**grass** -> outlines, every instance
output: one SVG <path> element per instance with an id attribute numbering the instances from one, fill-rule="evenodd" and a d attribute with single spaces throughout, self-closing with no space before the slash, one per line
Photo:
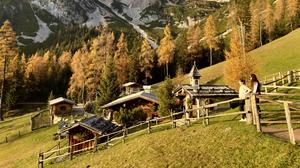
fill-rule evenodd
<path id="1" fill-rule="evenodd" d="M 11 142 L 0 144 L 0 167 L 4 167 L 9 168 L 13 167 L 16 168 L 20 168 L 27 167 L 25 168 L 37 167 L 37 160 L 39 151 L 43 150 L 44 151 L 48 149 L 56 144 L 56 142 L 52 140 L 52 135 L 57 129 L 56 127 L 52 127 L 50 128 L 46 128 L 23 135 L 19 138 Z"/>
<path id="2" fill-rule="evenodd" d="M 248 53 L 255 58 L 257 65 L 257 71 L 258 77 L 262 80 L 264 76 L 279 72 L 284 72 L 289 70 L 298 69 L 300 68 L 299 61 L 300 63 L 300 29 L 296 29 L 296 30 L 283 37 L 278 39 L 255 50 Z M 224 83 L 223 78 L 223 70 L 225 61 L 207 68 L 201 69 L 200 72 L 202 76 L 201 81 L 203 83 L 215 83 L 222 84 Z M 189 79 L 186 75 L 174 80 L 178 83 L 188 83 Z"/>
<path id="3" fill-rule="evenodd" d="M 207 127 L 203 126 L 199 123 L 187 128 L 180 128 L 148 134 L 139 135 L 138 138 L 129 139 L 125 144 L 121 143 L 114 147 L 104 151 L 93 152 L 83 155 L 77 157 L 73 160 L 51 165 L 48 167 L 87 167 L 88 165 L 92 167 L 289 167 L 296 167 L 300 166 L 300 149 L 287 143 L 269 137 L 256 132 L 256 130 L 251 126 L 234 121 L 228 121 L 221 124 L 213 124 Z"/>

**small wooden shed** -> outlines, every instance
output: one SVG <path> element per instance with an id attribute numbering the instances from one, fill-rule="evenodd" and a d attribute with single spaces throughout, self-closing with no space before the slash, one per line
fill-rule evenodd
<path id="1" fill-rule="evenodd" d="M 72 146 L 70 150 L 71 153 L 80 153 L 76 151 L 80 151 L 86 149 L 91 149 L 95 146 L 95 141 L 93 141 L 94 138 L 115 131 L 117 131 L 120 127 L 117 125 L 108 120 L 106 120 L 102 118 L 98 118 L 97 116 L 93 116 L 82 121 L 78 122 L 67 128 L 60 130 L 59 134 L 61 135 L 66 133 L 68 134 L 68 138 L 69 146 Z"/>
<path id="2" fill-rule="evenodd" d="M 50 114 L 52 121 L 53 124 L 55 124 L 59 122 L 64 117 L 66 117 L 72 115 L 73 107 L 75 104 L 75 102 L 62 97 L 56 99 L 54 99 L 49 102 L 50 108 Z"/>

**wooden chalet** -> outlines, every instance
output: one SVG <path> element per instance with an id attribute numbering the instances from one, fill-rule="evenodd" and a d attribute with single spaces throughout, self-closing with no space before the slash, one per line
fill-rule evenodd
<path id="1" fill-rule="evenodd" d="M 106 111 L 110 111 L 109 115 L 108 113 L 108 118 L 111 118 L 112 116 L 112 112 L 115 111 L 119 111 L 121 107 L 122 108 L 130 109 L 131 110 L 137 107 L 141 107 L 147 113 L 150 118 L 157 116 L 157 113 L 152 109 L 156 109 L 157 106 L 158 108 L 158 100 L 157 96 L 153 93 L 151 93 L 151 91 L 149 87 L 145 87 L 148 89 L 136 93 L 125 96 L 111 102 L 101 107 L 103 109 Z"/>
<path id="2" fill-rule="evenodd" d="M 86 149 L 91 149 L 95 146 L 95 141 L 91 140 L 102 135 L 110 133 L 119 129 L 118 125 L 114 124 L 110 121 L 106 120 L 102 118 L 97 118 L 97 116 L 94 116 L 76 123 L 71 126 L 67 128 L 65 128 L 59 131 L 59 134 L 62 135 L 67 133 L 68 137 L 69 146 L 71 146 L 70 152 L 73 153 L 78 153 L 75 151 L 80 151 Z"/>
<path id="3" fill-rule="evenodd" d="M 73 109 L 74 104 L 75 106 L 75 102 L 72 101 L 62 97 L 55 99 L 50 101 L 49 103 L 50 107 L 50 114 L 52 122 L 52 124 L 55 124 L 62 120 L 63 117 L 66 117 L 72 115 Z"/>
<path id="4" fill-rule="evenodd" d="M 140 84 L 133 82 L 129 82 L 122 85 L 122 87 L 123 87 L 125 91 L 125 95 L 129 95 L 134 93 L 138 93 L 138 92 L 142 91 L 142 88 Z"/>
<path id="5" fill-rule="evenodd" d="M 195 62 L 189 74 L 190 80 L 190 84 L 179 85 L 173 92 L 175 95 L 177 99 L 178 103 L 183 105 L 185 109 L 193 109 L 200 108 L 200 106 L 209 103 L 211 99 L 216 98 L 233 98 L 238 96 L 238 94 L 236 91 L 225 85 L 200 85 L 200 78 L 201 76 L 198 69 L 197 68 Z M 188 117 L 195 117 L 195 113 L 190 113 Z M 201 113 L 199 109 L 197 113 L 197 115 Z"/>

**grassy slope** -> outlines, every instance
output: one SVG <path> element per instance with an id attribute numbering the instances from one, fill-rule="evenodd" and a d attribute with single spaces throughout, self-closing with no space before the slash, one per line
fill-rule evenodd
<path id="1" fill-rule="evenodd" d="M 255 58 L 257 63 L 257 73 L 259 77 L 262 80 L 264 76 L 274 73 L 282 71 L 283 72 L 289 70 L 296 69 L 300 68 L 299 61 L 300 63 L 300 29 L 297 29 L 289 34 L 270 43 L 248 53 Z M 223 83 L 223 72 L 224 62 L 223 62 L 210 67 L 199 70 L 202 76 L 201 82 L 204 83 L 210 82 L 217 83 Z M 188 77 L 182 77 L 176 80 L 181 83 L 188 83 Z"/>
<path id="2" fill-rule="evenodd" d="M 155 168 L 160 167 L 247 167 L 286 167 L 290 166 L 295 167 L 300 166 L 300 149 L 289 144 L 258 133 L 253 127 L 245 124 L 234 121 L 230 121 L 220 124 L 213 124 L 207 127 L 203 127 L 202 124 L 196 124 L 189 128 L 181 128 L 144 135 L 138 138 L 132 139 L 128 142 L 117 146 L 110 149 L 80 156 L 71 161 L 66 161 L 58 164 L 50 165 L 50 167 L 85 167 L 89 165 L 92 167 L 151 167 Z"/>

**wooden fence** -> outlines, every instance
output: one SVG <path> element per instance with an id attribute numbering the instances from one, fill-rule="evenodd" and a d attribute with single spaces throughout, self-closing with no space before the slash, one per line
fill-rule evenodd
<path id="1" fill-rule="evenodd" d="M 141 123 L 128 128 L 125 127 L 121 130 L 107 134 L 70 146 L 62 146 L 60 140 L 56 146 L 45 152 L 39 153 L 38 162 L 38 167 L 44 167 L 45 162 L 58 159 L 70 158 L 71 159 L 77 154 L 81 152 L 93 150 L 95 151 L 100 148 L 105 149 L 115 145 L 121 142 L 125 143 L 127 138 L 136 134 L 149 133 L 153 132 L 157 128 L 169 127 L 174 128 L 181 126 L 190 126 L 194 122 L 202 120 L 203 125 L 208 126 L 211 118 L 215 118 L 241 115 L 246 114 L 248 124 L 253 124 L 258 132 L 262 132 L 262 124 L 276 124 L 283 123 L 287 124 L 291 144 L 295 144 L 295 138 L 292 123 L 300 123 L 300 122 L 292 120 L 292 114 L 300 114 L 300 110 L 293 105 L 300 105 L 300 103 L 284 100 L 276 100 L 270 99 L 274 95 L 267 94 L 259 95 L 252 94 L 246 99 L 242 99 L 236 98 L 216 103 L 205 105 L 199 108 L 173 113 L 172 110 L 169 116 L 157 118 L 147 121 Z M 261 116 L 272 113 L 265 110 L 260 110 L 259 107 L 265 103 L 269 103 L 283 106 L 283 110 L 278 112 L 284 114 L 283 120 L 278 120 L 274 121 L 270 120 L 262 120 Z M 215 107 L 226 104 L 235 102 L 244 101 L 246 102 L 244 111 L 225 113 L 220 114 L 212 110 Z M 95 145 L 78 150 L 72 150 L 75 146 L 91 142 Z M 188 118 L 190 112 L 197 112 L 197 118 Z M 294 96 L 298 94 L 282 94 L 285 96 Z M 258 97 L 260 99 L 260 103 L 256 102 Z M 280 96 L 280 93 L 276 93 L 275 96 Z M 298 89 L 298 87 L 293 87 L 293 89 Z M 272 112 L 273 115 L 276 112 Z"/>
<path id="2" fill-rule="evenodd" d="M 277 73 L 267 76 L 264 77 L 263 86 L 262 86 L 265 93 L 271 92 L 274 91 L 276 92 L 278 88 L 285 88 L 295 82 L 299 81 L 300 79 L 300 69 L 296 70 L 293 70 L 285 72 L 281 72 Z"/>
<path id="3" fill-rule="evenodd" d="M 49 110 L 44 110 L 32 116 L 30 121 L 31 125 L 31 129 L 32 131 L 40 128 L 51 126 L 52 123 L 51 118 L 49 114 Z"/>

